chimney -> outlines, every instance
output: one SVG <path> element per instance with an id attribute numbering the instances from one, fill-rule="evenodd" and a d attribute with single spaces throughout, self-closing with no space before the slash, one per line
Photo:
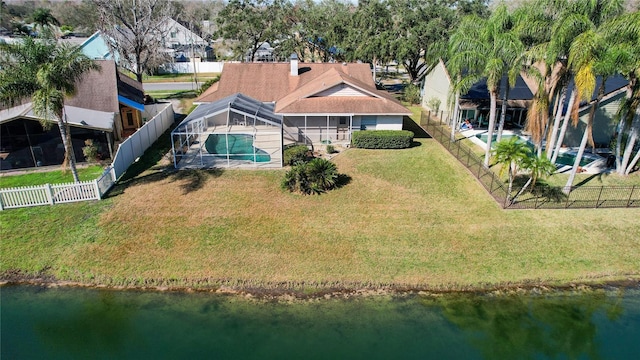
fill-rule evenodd
<path id="1" fill-rule="evenodd" d="M 293 53 L 290 58 L 290 75 L 293 76 L 298 76 L 298 59 L 297 54 Z"/>

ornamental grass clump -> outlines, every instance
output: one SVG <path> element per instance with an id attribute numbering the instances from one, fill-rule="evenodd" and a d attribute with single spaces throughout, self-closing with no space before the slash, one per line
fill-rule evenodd
<path id="1" fill-rule="evenodd" d="M 292 167 L 286 174 L 281 184 L 283 189 L 293 192 L 299 192 L 307 195 L 316 194 L 320 194 L 336 187 L 337 182 L 339 175 L 335 164 L 328 160 L 320 158 L 315 158 L 308 162 L 300 162 Z"/>
<path id="2" fill-rule="evenodd" d="M 309 149 L 306 145 L 296 145 L 284 149 L 284 164 L 287 165 L 292 166 L 302 162 L 308 162 L 312 157 L 311 151 Z"/>

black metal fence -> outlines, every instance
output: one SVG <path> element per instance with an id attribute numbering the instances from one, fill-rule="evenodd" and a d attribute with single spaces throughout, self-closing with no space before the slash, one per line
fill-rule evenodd
<path id="1" fill-rule="evenodd" d="M 562 209 L 640 207 L 640 186 L 636 185 L 626 186 L 583 186 L 567 188 L 561 187 L 539 186 L 523 190 L 515 185 L 508 197 L 508 187 L 491 169 L 484 165 L 484 160 L 473 152 L 472 148 L 459 139 L 451 140 L 451 128 L 430 114 L 422 112 L 420 124 L 430 136 L 441 144 L 468 169 L 503 208 L 514 209 Z"/>

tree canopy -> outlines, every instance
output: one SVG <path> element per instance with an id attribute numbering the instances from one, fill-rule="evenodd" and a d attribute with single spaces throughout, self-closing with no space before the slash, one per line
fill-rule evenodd
<path id="1" fill-rule="evenodd" d="M 174 15 L 171 3 L 167 0 L 92 0 L 97 7 L 100 17 L 100 30 L 106 38 L 107 43 L 120 65 L 135 73 L 138 81 L 142 82 L 143 75 L 163 63 L 170 61 L 170 56 L 162 47 L 163 39 L 167 37 L 170 29 L 166 25 L 168 19 Z"/>

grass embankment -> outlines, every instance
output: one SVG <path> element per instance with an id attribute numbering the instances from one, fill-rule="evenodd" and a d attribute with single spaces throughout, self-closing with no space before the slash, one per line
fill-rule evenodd
<path id="1" fill-rule="evenodd" d="M 70 183 L 74 181 L 73 176 L 70 171 L 57 170 L 44 172 L 40 170 L 27 170 L 23 172 L 17 171 L 18 174 L 14 175 L 0 176 L 0 188 L 6 188 L 26 186 L 42 185 L 47 183 L 51 184 Z M 86 181 L 93 180 L 102 174 L 104 170 L 102 166 L 98 165 L 93 165 L 86 167 L 78 167 L 78 174 L 81 181 Z"/>
<path id="2" fill-rule="evenodd" d="M 14 270 L 52 275 L 59 279 L 105 284 L 198 286 L 228 284 L 250 287 L 296 286 L 309 288 L 338 286 L 373 287 L 388 285 L 448 289 L 531 282 L 564 283 L 575 281 L 611 280 L 640 275 L 640 209 L 502 211 L 469 173 L 433 139 L 426 139 L 414 148 L 403 150 L 348 150 L 334 158 L 340 172 L 351 176 L 350 184 L 320 196 L 304 196 L 282 192 L 278 186 L 285 171 L 211 171 L 145 172 L 121 187 L 107 201 L 11 210 L 0 213 L 2 271 L 6 275 Z"/>

